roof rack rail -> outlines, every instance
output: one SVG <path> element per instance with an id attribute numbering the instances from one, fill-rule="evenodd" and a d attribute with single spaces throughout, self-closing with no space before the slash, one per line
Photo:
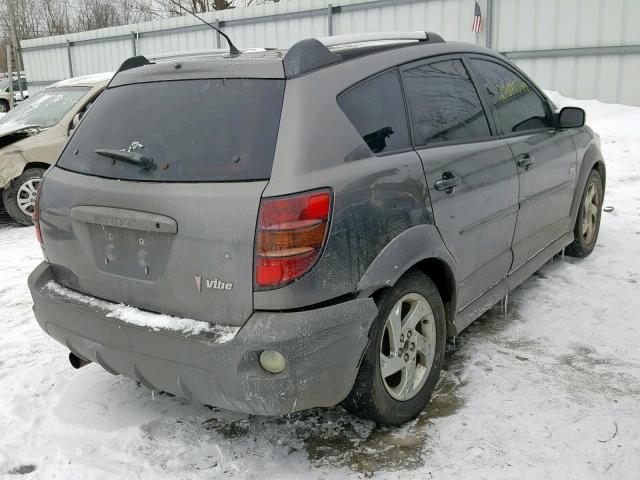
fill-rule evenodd
<path id="1" fill-rule="evenodd" d="M 154 61 L 170 61 L 175 59 L 192 57 L 193 56 L 208 55 L 221 54 L 219 55 L 228 54 L 228 49 L 204 49 L 206 50 L 182 51 L 163 53 L 157 53 L 146 55 L 145 54 L 146 58 L 153 62 Z"/>
<path id="2" fill-rule="evenodd" d="M 436 37 L 440 41 L 444 41 L 439 36 L 422 31 L 414 31 L 400 32 L 393 31 L 389 32 L 373 32 L 350 34 L 333 36 L 318 38 L 319 41 L 328 48 L 333 47 L 364 43 L 387 42 L 420 41 L 433 41 L 432 36 Z"/>
<path id="3" fill-rule="evenodd" d="M 181 59 L 195 58 L 206 55 L 214 55 L 225 56 L 225 58 L 231 58 L 228 49 L 223 49 L 218 48 L 214 49 L 195 50 L 187 51 L 180 51 L 164 53 L 158 53 L 145 55 L 151 62 L 166 62 Z M 261 52 L 267 51 L 267 48 L 249 48 L 241 51 L 242 54 Z"/>
<path id="4" fill-rule="evenodd" d="M 286 79 L 302 75 L 316 69 L 336 63 L 345 59 L 340 53 L 340 47 L 346 48 L 355 46 L 362 47 L 364 55 L 366 49 L 381 43 L 387 48 L 407 42 L 444 43 L 444 39 L 439 35 L 435 33 L 419 31 L 411 32 L 381 32 L 363 33 L 317 38 L 309 38 L 295 43 L 287 52 L 283 60 Z"/>

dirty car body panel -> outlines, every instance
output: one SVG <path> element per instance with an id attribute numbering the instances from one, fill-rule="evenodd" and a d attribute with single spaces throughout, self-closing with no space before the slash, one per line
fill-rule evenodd
<path id="1" fill-rule="evenodd" d="M 166 330 L 154 331 L 120 321 L 98 307 L 85 304 L 48 290 L 45 285 L 54 278 L 52 268 L 44 262 L 30 276 L 29 285 L 33 293 L 36 318 L 45 331 L 80 357 L 91 359 L 110 372 L 123 374 L 135 379 L 150 389 L 166 391 L 182 397 L 236 411 L 265 415 L 275 415 L 316 406 L 330 406 L 348 393 L 356 375 L 361 353 L 365 346 L 369 324 L 377 309 L 372 299 L 356 299 L 339 304 L 297 313 L 254 312 L 232 340 L 221 344 L 216 334 L 204 334 L 189 336 Z M 275 348 L 290 359 L 286 369 L 275 377 L 260 368 L 256 360 L 261 351 Z"/>

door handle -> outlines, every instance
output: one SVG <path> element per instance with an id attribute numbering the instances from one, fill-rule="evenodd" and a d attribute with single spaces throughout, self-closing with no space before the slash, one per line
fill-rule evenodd
<path id="1" fill-rule="evenodd" d="M 517 162 L 518 167 L 523 168 L 527 171 L 530 170 L 535 162 L 535 157 L 531 155 L 528 153 L 523 153 L 518 157 Z"/>
<path id="2" fill-rule="evenodd" d="M 437 191 L 445 191 L 445 193 L 450 194 L 454 192 L 456 187 L 461 183 L 461 179 L 453 174 L 452 172 L 447 171 L 442 174 L 442 180 L 436 181 L 434 186 Z"/>

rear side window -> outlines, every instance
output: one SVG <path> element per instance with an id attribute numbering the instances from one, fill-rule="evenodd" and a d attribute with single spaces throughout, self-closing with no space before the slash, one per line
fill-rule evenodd
<path id="1" fill-rule="evenodd" d="M 386 153 L 408 148 L 410 144 L 405 106 L 397 70 L 391 70 L 363 82 L 350 89 L 338 97 L 338 104 L 367 144 L 373 153 Z"/>
<path id="2" fill-rule="evenodd" d="M 551 127 L 553 123 L 541 98 L 530 86 L 526 81 L 507 68 L 494 62 L 474 59 L 471 61 L 474 69 L 484 84 L 487 94 L 494 107 L 495 114 L 505 133 L 521 132 L 543 128 Z"/>
<path id="3" fill-rule="evenodd" d="M 415 141 L 417 145 L 426 145 L 440 142 L 487 137 L 491 134 L 486 116 L 475 88 L 461 60 L 447 60 L 423 65 L 403 71 L 403 77 L 415 132 Z"/>
<path id="4" fill-rule="evenodd" d="M 70 140 L 58 163 L 60 167 L 81 173 L 127 180 L 172 182 L 202 181 L 240 181 L 269 179 L 271 173 L 284 92 L 284 80 L 258 79 L 210 79 L 206 80 L 184 80 L 127 85 L 106 90 L 95 102 Z M 96 154 L 95 150 L 125 151 L 153 159 L 153 168 L 143 168 L 133 163 Z"/>

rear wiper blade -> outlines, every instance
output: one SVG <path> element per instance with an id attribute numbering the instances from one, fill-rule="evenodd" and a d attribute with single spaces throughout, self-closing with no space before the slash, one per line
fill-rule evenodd
<path id="1" fill-rule="evenodd" d="M 120 150 L 108 149 L 95 149 L 94 151 L 96 154 L 110 158 L 114 160 L 118 160 L 141 167 L 140 172 L 155 169 L 155 164 L 153 158 L 142 155 L 142 154 Z"/>

